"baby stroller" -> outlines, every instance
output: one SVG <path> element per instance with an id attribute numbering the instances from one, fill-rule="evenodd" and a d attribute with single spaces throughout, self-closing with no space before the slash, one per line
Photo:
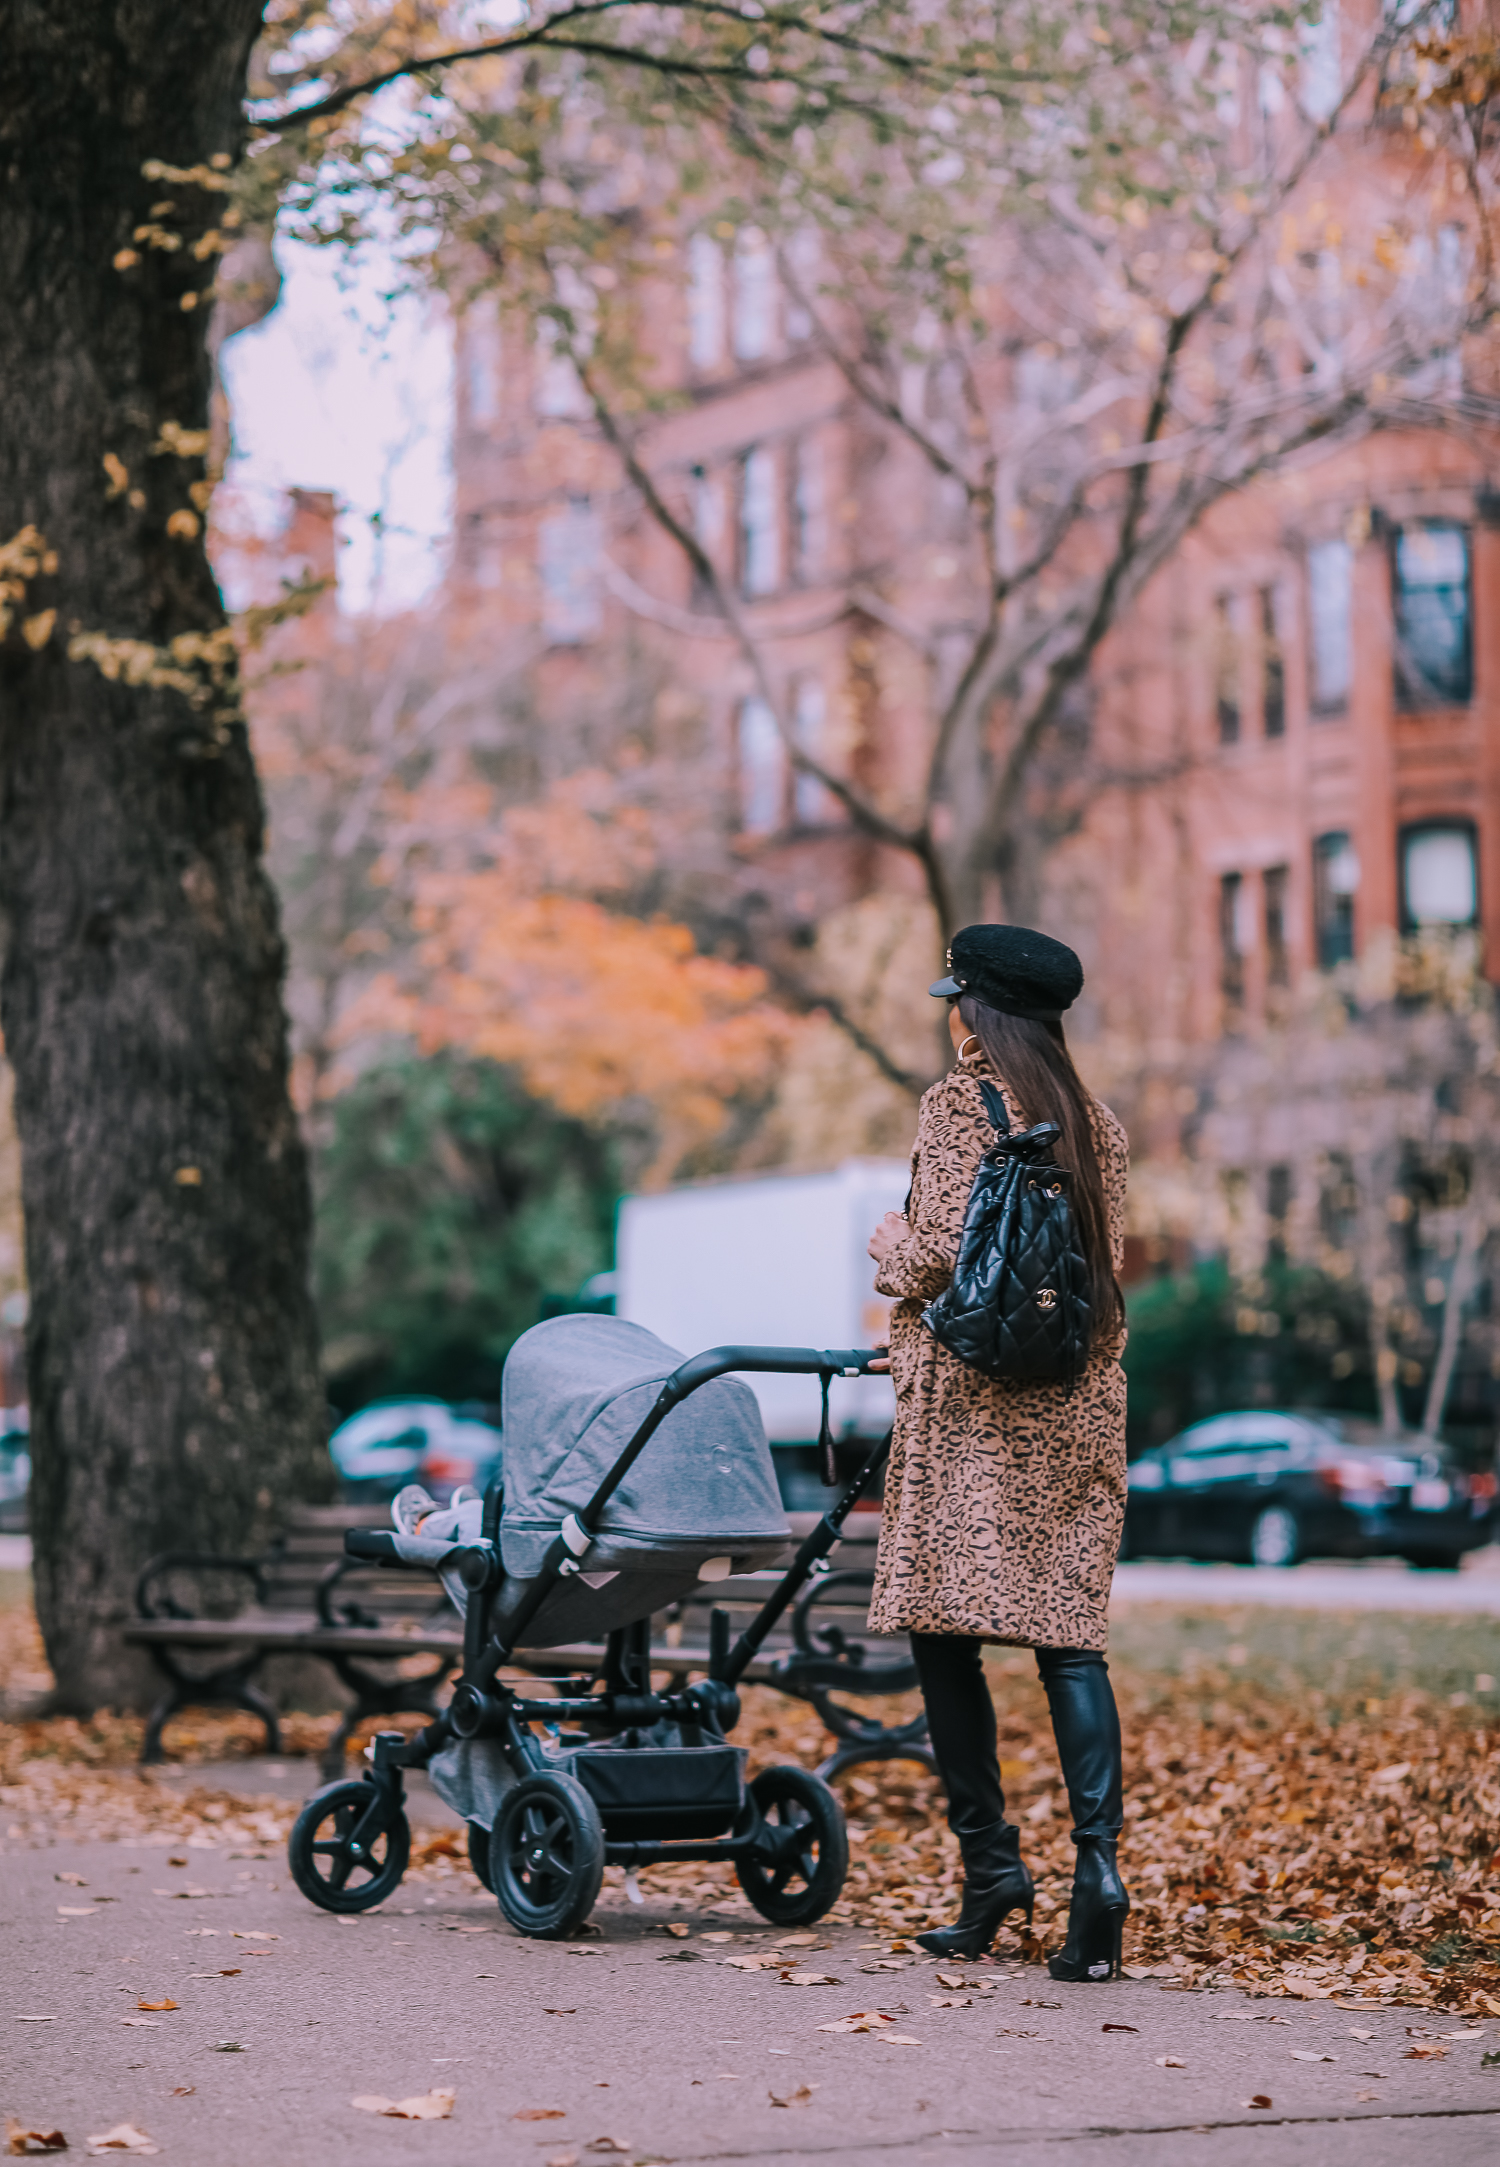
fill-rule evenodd
<path id="1" fill-rule="evenodd" d="M 755 1396 L 728 1372 L 805 1373 L 821 1378 L 829 1468 L 828 1382 L 869 1372 L 873 1351 L 717 1347 L 688 1360 L 624 1319 L 571 1315 L 538 1326 L 515 1343 L 502 1380 L 503 1465 L 488 1492 L 414 1534 L 350 1530 L 345 1550 L 361 1560 L 439 1570 L 464 1615 L 464 1663 L 448 1708 L 412 1739 L 387 1731 L 374 1739 L 367 1774 L 322 1788 L 303 1808 L 289 1838 L 289 1868 L 303 1894 L 329 1912 L 358 1912 L 383 1902 L 400 1883 L 410 1853 L 402 1771 L 419 1767 L 468 1824 L 470 1863 L 513 1927 L 534 1938 L 566 1938 L 590 1915 L 607 1864 L 729 1860 L 751 1905 L 778 1926 L 809 1925 L 837 1900 L 848 1869 L 847 1838 L 839 1802 L 822 1778 L 798 1766 L 771 1767 L 745 1783 L 745 1752 L 726 1741 L 741 1713 L 736 1685 L 772 1629 L 836 1544 L 846 1515 L 886 1454 L 882 1441 L 813 1530 L 759 1612 L 732 1646 L 727 1611 L 712 1611 L 707 1676 L 673 1692 L 650 1690 L 649 1618 L 695 1586 L 780 1561 L 790 1537 Z M 558 1680 L 556 1697 L 531 1698 L 499 1676 L 517 1652 L 603 1636 L 606 1653 L 596 1671 Z"/>

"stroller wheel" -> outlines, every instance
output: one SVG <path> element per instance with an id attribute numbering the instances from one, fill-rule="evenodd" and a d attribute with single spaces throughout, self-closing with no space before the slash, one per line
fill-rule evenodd
<path id="1" fill-rule="evenodd" d="M 566 1938 L 586 1919 L 600 1893 L 605 1859 L 605 1841 L 598 1807 L 577 1779 L 550 1771 L 525 1778 L 506 1794 L 491 1835 L 489 1856 L 490 1882 L 505 1918 L 522 1933 L 537 1938 Z"/>
<path id="2" fill-rule="evenodd" d="M 406 1814 L 398 1809 L 390 1820 L 380 1818 L 381 1794 L 371 1782 L 351 1778 L 321 1789 L 307 1802 L 293 1825 L 288 1846 L 289 1868 L 298 1887 L 307 1898 L 328 1912 L 347 1913 L 362 1911 L 381 1903 L 400 1883 L 409 1859 L 410 1832 Z"/>
<path id="3" fill-rule="evenodd" d="M 764 1823 L 764 1837 L 753 1853 L 736 1861 L 736 1873 L 746 1897 L 765 1919 L 779 1925 L 805 1925 L 820 1919 L 838 1898 L 848 1871 L 848 1839 L 842 1811 L 836 1796 L 820 1777 L 799 1767 L 787 1765 L 763 1770 L 750 1784 L 751 1795 Z"/>
<path id="4" fill-rule="evenodd" d="M 487 1891 L 493 1894 L 494 1890 L 490 1869 L 490 1855 L 491 1832 L 479 1823 L 470 1820 L 466 1825 L 468 1857 L 471 1869 Z"/>

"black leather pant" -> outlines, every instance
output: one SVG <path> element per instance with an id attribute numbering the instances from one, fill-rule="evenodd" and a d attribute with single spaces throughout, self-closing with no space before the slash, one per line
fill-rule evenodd
<path id="1" fill-rule="evenodd" d="M 971 1636 L 913 1633 L 911 1642 L 928 1718 L 930 1740 L 949 1799 L 949 1825 L 957 1837 L 978 1835 L 1006 1818 L 997 1753 L 995 1714 L 982 1662 L 983 1643 Z M 1105 1659 L 1094 1651 L 1040 1648 L 1034 1651 L 1049 1704 L 1057 1749 L 1074 1823 L 1073 1837 L 1118 1836 L 1123 1822 L 1122 1755 L 1119 1719 Z"/>

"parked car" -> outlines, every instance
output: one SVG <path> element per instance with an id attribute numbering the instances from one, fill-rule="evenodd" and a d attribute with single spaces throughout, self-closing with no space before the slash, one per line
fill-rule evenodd
<path id="1" fill-rule="evenodd" d="M 374 1401 L 343 1422 L 331 1435 L 328 1446 L 349 1501 L 388 1499 L 407 1483 L 420 1480 L 440 1502 L 463 1483 L 484 1489 L 499 1465 L 501 1440 L 498 1428 L 473 1410 L 429 1398 Z"/>
<path id="2" fill-rule="evenodd" d="M 0 1532 L 25 1532 L 29 1524 L 29 1490 L 32 1468 L 30 1455 L 27 1410 L 23 1407 L 0 1410 Z"/>
<path id="3" fill-rule="evenodd" d="M 1306 1557 L 1398 1556 L 1419 1567 L 1454 1569 L 1465 1552 L 1491 1541 L 1496 1528 L 1496 1476 L 1462 1472 L 1447 1448 L 1421 1437 L 1383 1437 L 1374 1423 L 1334 1414 L 1270 1411 L 1230 1413 L 1193 1425 L 1167 1443 L 1143 1454 L 1130 1467 L 1122 1557 L 1172 1556 L 1284 1566 Z"/>

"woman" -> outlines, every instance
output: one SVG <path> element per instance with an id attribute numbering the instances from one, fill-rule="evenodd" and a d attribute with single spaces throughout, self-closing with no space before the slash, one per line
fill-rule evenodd
<path id="1" fill-rule="evenodd" d="M 890 1361 L 898 1402 L 869 1625 L 876 1631 L 910 1634 L 934 1748 L 966 1874 L 962 1908 L 955 1924 L 918 1938 L 935 1954 L 972 1958 L 987 1950 L 1007 1912 L 1032 1909 L 1034 1884 L 1020 1856 L 1020 1831 L 1005 1820 L 994 1714 L 981 1659 L 986 1640 L 1035 1649 L 1074 1822 L 1075 1870 L 1066 1946 L 1048 1961 L 1053 1978 L 1079 1980 L 1117 1976 L 1128 1899 L 1115 1862 L 1123 1814 L 1120 1729 L 1104 1657 L 1109 1589 L 1122 1531 L 1126 1482 L 1123 1306 L 1119 1290 L 1128 1148 L 1120 1123 L 1084 1089 L 1068 1053 L 1060 1020 L 1084 983 L 1076 954 L 1043 934 L 1008 926 L 972 926 L 954 937 L 947 976 L 929 990 L 950 1003 L 949 1026 L 958 1064 L 922 1098 L 906 1213 L 888 1213 L 869 1243 L 879 1291 L 899 1298 L 891 1318 Z M 1059 1126 L 1056 1161 L 1071 1170 L 1073 1212 L 1090 1273 L 1092 1336 L 1087 1366 L 1074 1385 L 995 1380 L 962 1363 L 924 1325 L 923 1309 L 951 1280 L 974 1173 L 996 1138 L 979 1090 L 982 1078 L 1001 1087 L 1013 1130 L 1050 1120 Z"/>

